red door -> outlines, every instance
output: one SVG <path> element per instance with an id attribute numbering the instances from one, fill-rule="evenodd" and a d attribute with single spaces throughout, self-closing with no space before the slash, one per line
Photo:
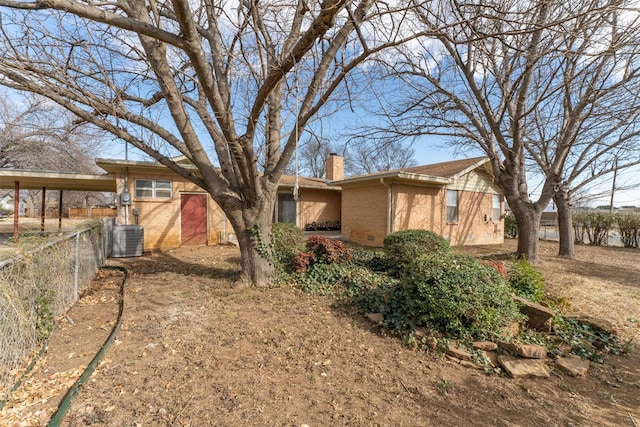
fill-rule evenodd
<path id="1" fill-rule="evenodd" d="M 200 194 L 181 194 L 181 239 L 182 245 L 201 245 L 207 243 L 207 196 Z"/>

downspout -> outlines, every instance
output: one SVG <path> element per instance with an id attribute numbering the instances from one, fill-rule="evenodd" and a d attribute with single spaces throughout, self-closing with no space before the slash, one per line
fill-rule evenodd
<path id="1" fill-rule="evenodd" d="M 129 186 L 128 171 L 128 167 L 125 167 L 124 174 L 124 192 L 129 192 Z M 128 205 L 124 205 L 125 210 L 124 214 L 125 225 L 129 225 L 129 207 Z"/>
<path id="2" fill-rule="evenodd" d="M 226 229 L 227 217 L 225 213 L 223 213 L 222 228 L 222 238 L 220 243 L 226 243 L 227 241 L 227 233 Z"/>
<path id="3" fill-rule="evenodd" d="M 392 185 L 388 184 L 384 182 L 384 178 L 380 178 L 380 183 L 386 187 L 387 187 L 387 212 L 386 231 L 385 236 L 391 234 L 392 224 Z"/>

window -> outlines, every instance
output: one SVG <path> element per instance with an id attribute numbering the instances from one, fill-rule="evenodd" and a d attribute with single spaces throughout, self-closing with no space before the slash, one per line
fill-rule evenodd
<path id="1" fill-rule="evenodd" d="M 458 221 L 458 191 L 454 190 L 447 190 L 446 193 L 447 220 L 448 223 L 454 223 Z"/>
<path id="2" fill-rule="evenodd" d="M 172 195 L 172 181 L 137 179 L 135 181 L 135 198 L 171 199 Z"/>
<path id="3" fill-rule="evenodd" d="M 501 196 L 497 194 L 493 194 L 492 203 L 492 218 L 493 222 L 500 222 L 501 218 Z"/>

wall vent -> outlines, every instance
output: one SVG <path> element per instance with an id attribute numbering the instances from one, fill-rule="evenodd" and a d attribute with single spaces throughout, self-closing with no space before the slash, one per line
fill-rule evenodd
<path id="1" fill-rule="evenodd" d="M 112 246 L 111 257 L 134 257 L 143 255 L 144 241 L 144 230 L 143 226 L 137 225 L 113 225 L 112 240 Z"/>

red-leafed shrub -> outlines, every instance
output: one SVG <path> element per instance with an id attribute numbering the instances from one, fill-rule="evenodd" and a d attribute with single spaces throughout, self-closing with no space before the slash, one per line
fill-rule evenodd
<path id="1" fill-rule="evenodd" d="M 307 251 L 315 255 L 315 263 L 332 264 L 342 264 L 352 260 L 352 252 L 340 241 L 335 240 L 322 236 L 310 236 L 306 245 Z"/>
<path id="2" fill-rule="evenodd" d="M 309 267 L 313 264 L 315 260 L 315 256 L 313 253 L 305 252 L 301 252 L 295 256 L 292 262 L 292 266 L 293 270 L 299 273 L 303 273 L 307 271 Z"/>
<path id="3" fill-rule="evenodd" d="M 503 262 L 495 260 L 494 260 L 487 262 L 487 265 L 495 269 L 503 279 L 507 279 L 508 277 L 508 273 L 507 268 Z"/>

